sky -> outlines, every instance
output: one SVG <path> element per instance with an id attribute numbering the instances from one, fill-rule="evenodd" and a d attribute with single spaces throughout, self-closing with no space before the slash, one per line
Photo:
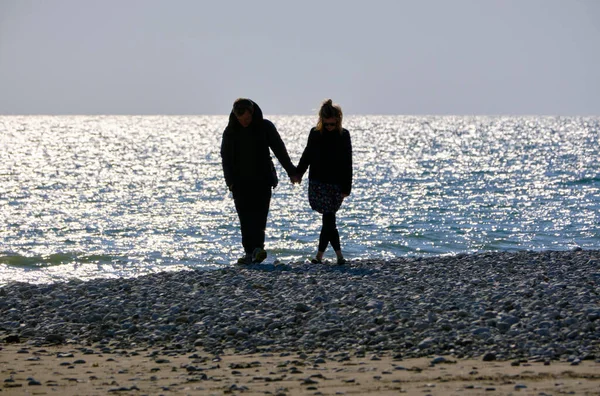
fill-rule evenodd
<path id="1" fill-rule="evenodd" d="M 256 0 L 252 1 L 166 0 L 0 0 L 0 114 L 228 114 L 236 97 L 248 97 L 256 101 L 267 115 L 314 115 L 323 99 L 331 98 L 342 106 L 345 114 L 446 115 L 600 115 L 600 0 L 327 0 Z"/>

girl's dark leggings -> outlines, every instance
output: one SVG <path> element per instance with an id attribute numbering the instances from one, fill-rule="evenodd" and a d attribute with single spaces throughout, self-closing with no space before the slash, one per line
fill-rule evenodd
<path id="1" fill-rule="evenodd" d="M 324 213 L 321 231 L 319 241 L 318 251 L 323 252 L 325 251 L 329 243 L 331 243 L 331 245 L 335 251 L 339 251 L 341 249 L 340 244 L 340 239 L 338 230 L 337 230 L 335 213 Z"/>

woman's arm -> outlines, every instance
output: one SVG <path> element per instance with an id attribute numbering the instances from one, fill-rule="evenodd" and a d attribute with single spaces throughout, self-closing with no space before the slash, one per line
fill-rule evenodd
<path id="1" fill-rule="evenodd" d="M 313 154 L 315 145 L 315 140 L 317 131 L 314 128 L 310 131 L 307 143 L 300 160 L 298 165 L 296 169 L 298 178 L 301 179 L 304 174 L 307 170 L 311 163 L 314 156 Z"/>
<path id="2" fill-rule="evenodd" d="M 342 135 L 343 153 L 342 178 L 341 177 L 342 182 L 341 189 L 343 194 L 348 195 L 350 194 L 352 186 L 353 173 L 352 162 L 352 146 L 351 139 L 349 131 L 344 130 Z"/>

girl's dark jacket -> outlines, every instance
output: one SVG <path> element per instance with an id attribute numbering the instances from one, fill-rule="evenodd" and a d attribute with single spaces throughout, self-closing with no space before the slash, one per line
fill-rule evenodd
<path id="1" fill-rule="evenodd" d="M 229 122 L 223 133 L 221 148 L 222 163 L 226 184 L 230 189 L 236 185 L 273 185 L 271 166 L 270 148 L 290 177 L 295 174 L 295 168 L 291 161 L 285 145 L 273 123 L 263 117 L 262 110 L 255 102 L 252 122 L 247 128 L 243 128 L 232 111 L 229 117 Z"/>
<path id="2" fill-rule="evenodd" d="M 337 130 L 331 131 L 323 130 L 322 132 L 313 127 L 309 135 L 307 144 L 305 148 L 296 171 L 298 176 L 302 177 L 310 165 L 309 179 L 340 186 L 342 193 L 350 194 L 352 185 L 352 148 L 349 130 L 343 129 L 341 133 Z"/>

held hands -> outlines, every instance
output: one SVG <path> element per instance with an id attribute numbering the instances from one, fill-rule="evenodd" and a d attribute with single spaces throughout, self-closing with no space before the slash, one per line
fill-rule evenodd
<path id="1" fill-rule="evenodd" d="M 292 176 L 291 175 L 290 179 L 293 185 L 294 184 L 300 184 L 301 182 L 301 177 L 300 177 L 296 175 Z"/>

